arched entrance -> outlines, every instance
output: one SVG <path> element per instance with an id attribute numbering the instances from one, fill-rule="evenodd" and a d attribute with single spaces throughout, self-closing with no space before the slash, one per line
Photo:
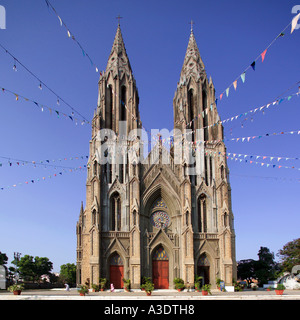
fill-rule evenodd
<path id="1" fill-rule="evenodd" d="M 203 284 L 209 284 L 210 282 L 210 275 L 209 277 L 210 271 L 210 264 L 208 259 L 205 253 L 199 257 L 197 265 L 197 275 L 203 277 Z"/>
<path id="2" fill-rule="evenodd" d="M 124 267 L 123 262 L 120 256 L 116 253 L 111 257 L 110 262 L 110 284 L 111 282 L 114 286 L 114 288 L 118 289 L 123 288 L 124 284 L 122 279 L 124 278 Z"/>
<path id="3" fill-rule="evenodd" d="M 162 246 L 159 246 L 155 251 L 153 254 L 152 261 L 152 273 L 153 277 L 152 277 L 155 289 L 169 289 L 169 259 L 167 254 L 165 250 Z"/>

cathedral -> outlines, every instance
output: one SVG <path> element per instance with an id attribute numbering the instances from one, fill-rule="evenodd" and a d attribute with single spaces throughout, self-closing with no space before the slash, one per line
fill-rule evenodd
<path id="1" fill-rule="evenodd" d="M 214 85 L 211 78 L 207 77 L 192 28 L 179 80 L 173 100 L 174 130 L 174 139 L 162 139 L 159 135 L 152 150 L 144 150 L 143 140 L 140 133 L 143 128 L 139 110 L 139 98 L 138 91 L 124 43 L 119 23 L 105 72 L 100 75 L 98 101 L 92 122 L 92 131 L 86 186 L 86 205 L 82 204 L 76 228 L 77 242 L 77 284 L 98 284 L 100 278 L 105 278 L 117 288 L 123 288 L 123 279 L 130 279 L 132 288 L 140 288 L 142 277 L 151 277 L 156 289 L 174 289 L 174 278 L 182 278 L 185 284 L 193 286 L 195 275 L 201 276 L 203 284 L 211 284 L 215 289 L 217 279 L 223 280 L 226 285 L 231 285 L 236 276 L 235 237 L 228 169 L 226 159 L 226 148 L 223 141 L 223 129 L 217 110 Z M 113 140 L 123 147 L 115 153 L 114 159 L 108 155 L 108 140 Z M 123 136 L 129 136 L 125 143 L 121 142 Z M 99 157 L 99 153 L 105 156 L 106 161 Z M 131 131 L 139 133 L 131 135 Z"/>

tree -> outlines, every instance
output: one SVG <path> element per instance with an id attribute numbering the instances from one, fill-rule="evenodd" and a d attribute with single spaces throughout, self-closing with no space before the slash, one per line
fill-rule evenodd
<path id="1" fill-rule="evenodd" d="M 20 258 L 20 260 L 16 262 L 17 268 L 18 266 L 18 271 L 20 275 L 24 280 L 28 280 L 35 281 L 39 282 L 41 276 L 45 274 L 50 274 L 51 269 L 52 271 L 53 266 L 52 262 L 50 262 L 48 258 L 44 257 L 40 257 L 36 256 L 35 259 L 34 257 L 29 255 L 25 255 L 24 257 Z"/>
<path id="2" fill-rule="evenodd" d="M 255 260 L 251 259 L 246 259 L 244 260 L 238 261 L 237 266 L 237 274 L 239 279 L 248 281 L 247 282 L 247 286 L 249 286 L 253 279 L 255 275 L 254 270 L 254 266 Z"/>
<path id="3" fill-rule="evenodd" d="M 275 273 L 278 269 L 278 265 L 274 259 L 274 253 L 270 252 L 269 248 L 265 247 L 260 247 L 258 254 L 259 259 L 257 260 L 250 259 L 244 260 L 239 261 L 237 266 L 238 278 L 242 279 L 247 281 L 248 285 L 252 282 L 252 279 L 257 279 L 259 282 L 259 284 L 267 283 L 267 281 L 275 278 Z"/>
<path id="4" fill-rule="evenodd" d="M 254 262 L 254 271 L 255 277 L 259 282 L 260 284 L 267 283 L 269 279 L 270 280 L 274 279 L 276 270 L 278 269 L 277 264 L 274 259 L 274 253 L 269 251 L 271 250 L 270 249 L 266 247 L 260 247 L 260 249 L 258 253 L 259 260 Z"/>
<path id="5" fill-rule="evenodd" d="M 283 270 L 284 271 L 291 272 L 292 268 L 296 265 L 300 265 L 300 238 L 294 240 L 289 242 L 281 249 L 279 251 L 277 255 L 280 257 L 281 262 L 281 266 Z"/>
<path id="6" fill-rule="evenodd" d="M 68 283 L 70 285 L 76 284 L 76 266 L 73 262 L 72 264 L 68 263 L 60 266 L 60 278 L 64 283 Z"/>
<path id="7" fill-rule="evenodd" d="M 7 264 L 8 258 L 6 254 L 1 252 L 0 250 L 0 265 L 4 265 L 3 266 Z"/>

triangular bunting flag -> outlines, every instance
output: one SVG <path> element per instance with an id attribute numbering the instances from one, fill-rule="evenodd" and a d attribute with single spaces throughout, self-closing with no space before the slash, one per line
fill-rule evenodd
<path id="1" fill-rule="evenodd" d="M 226 95 L 228 98 L 229 92 L 229 86 L 226 90 Z"/>
<path id="2" fill-rule="evenodd" d="M 60 26 L 62 26 L 62 21 L 60 17 L 58 15 L 58 18 L 60 22 Z"/>
<path id="3" fill-rule="evenodd" d="M 255 71 L 255 66 L 256 62 L 254 60 L 251 64 L 252 69 Z"/>
<path id="4" fill-rule="evenodd" d="M 236 91 L 237 85 L 237 81 L 236 79 L 233 83 L 233 85 Z"/>
<path id="5" fill-rule="evenodd" d="M 265 51 L 264 50 L 262 54 L 261 55 L 262 59 L 262 63 L 264 61 L 267 50 L 266 48 Z"/>
<path id="6" fill-rule="evenodd" d="M 245 81 L 245 73 L 246 72 L 242 73 L 240 77 L 241 77 L 243 84 Z"/>

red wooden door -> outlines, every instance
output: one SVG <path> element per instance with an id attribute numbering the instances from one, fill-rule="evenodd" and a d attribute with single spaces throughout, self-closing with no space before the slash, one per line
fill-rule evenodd
<path id="1" fill-rule="evenodd" d="M 169 261 L 167 260 L 153 260 L 152 263 L 153 277 L 153 281 L 155 289 L 169 289 Z"/>
<path id="2" fill-rule="evenodd" d="M 113 283 L 114 287 L 114 288 L 119 289 L 124 287 L 124 284 L 122 279 L 124 278 L 124 266 L 116 265 L 110 265 L 110 283 Z"/>

